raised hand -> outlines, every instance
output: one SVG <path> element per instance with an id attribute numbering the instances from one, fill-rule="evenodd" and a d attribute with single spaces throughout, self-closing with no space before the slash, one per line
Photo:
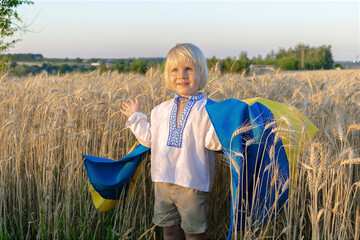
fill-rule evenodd
<path id="1" fill-rule="evenodd" d="M 136 112 L 140 110 L 141 103 L 140 102 L 137 97 L 136 99 L 131 99 L 122 102 L 120 112 L 124 114 L 129 117 L 135 113 Z"/>

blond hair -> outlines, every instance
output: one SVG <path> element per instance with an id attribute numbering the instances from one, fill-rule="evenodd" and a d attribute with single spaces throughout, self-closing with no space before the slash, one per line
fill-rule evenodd
<path id="1" fill-rule="evenodd" d="M 197 67 L 200 72 L 200 79 L 199 90 L 203 89 L 206 85 L 208 81 L 208 73 L 207 64 L 204 56 L 201 50 L 196 46 L 192 44 L 188 43 L 184 43 L 182 44 L 178 44 L 170 50 L 166 58 L 164 74 L 165 74 L 165 85 L 170 88 L 169 81 L 169 75 L 171 70 L 171 66 L 178 63 L 183 61 L 187 61 L 193 64 Z"/>

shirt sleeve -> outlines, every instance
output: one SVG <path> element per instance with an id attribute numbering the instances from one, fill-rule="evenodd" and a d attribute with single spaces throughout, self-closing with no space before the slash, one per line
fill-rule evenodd
<path id="1" fill-rule="evenodd" d="M 139 111 L 129 117 L 127 122 L 125 126 L 131 130 L 139 142 L 146 147 L 151 147 L 151 135 L 150 124 L 147 120 L 147 116 L 143 113 Z"/>
<path id="2" fill-rule="evenodd" d="M 206 134 L 205 141 L 205 148 L 206 148 L 213 151 L 221 151 L 222 149 L 221 144 L 218 138 L 214 128 L 212 124 L 210 124 L 210 126 Z"/>

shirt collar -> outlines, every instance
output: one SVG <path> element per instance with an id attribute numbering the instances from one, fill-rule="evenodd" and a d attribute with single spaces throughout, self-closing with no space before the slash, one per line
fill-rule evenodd
<path id="1" fill-rule="evenodd" d="M 199 93 L 201 94 L 195 96 L 193 95 L 190 96 L 190 98 L 183 97 L 178 94 L 175 94 L 175 98 L 174 101 L 175 103 L 179 103 L 181 100 L 181 98 L 185 99 L 189 99 L 191 101 L 197 101 L 203 98 L 204 98 L 204 97 L 203 93 Z"/>

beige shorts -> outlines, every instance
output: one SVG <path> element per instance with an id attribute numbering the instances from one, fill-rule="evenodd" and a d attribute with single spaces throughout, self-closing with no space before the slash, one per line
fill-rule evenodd
<path id="1" fill-rule="evenodd" d="M 195 189 L 183 187 L 175 184 L 155 182 L 155 201 L 153 222 L 161 227 L 167 227 L 181 224 L 182 229 L 186 232 L 192 234 L 197 234 L 204 233 L 207 228 L 207 218 L 209 206 L 210 193 L 201 191 Z"/>

